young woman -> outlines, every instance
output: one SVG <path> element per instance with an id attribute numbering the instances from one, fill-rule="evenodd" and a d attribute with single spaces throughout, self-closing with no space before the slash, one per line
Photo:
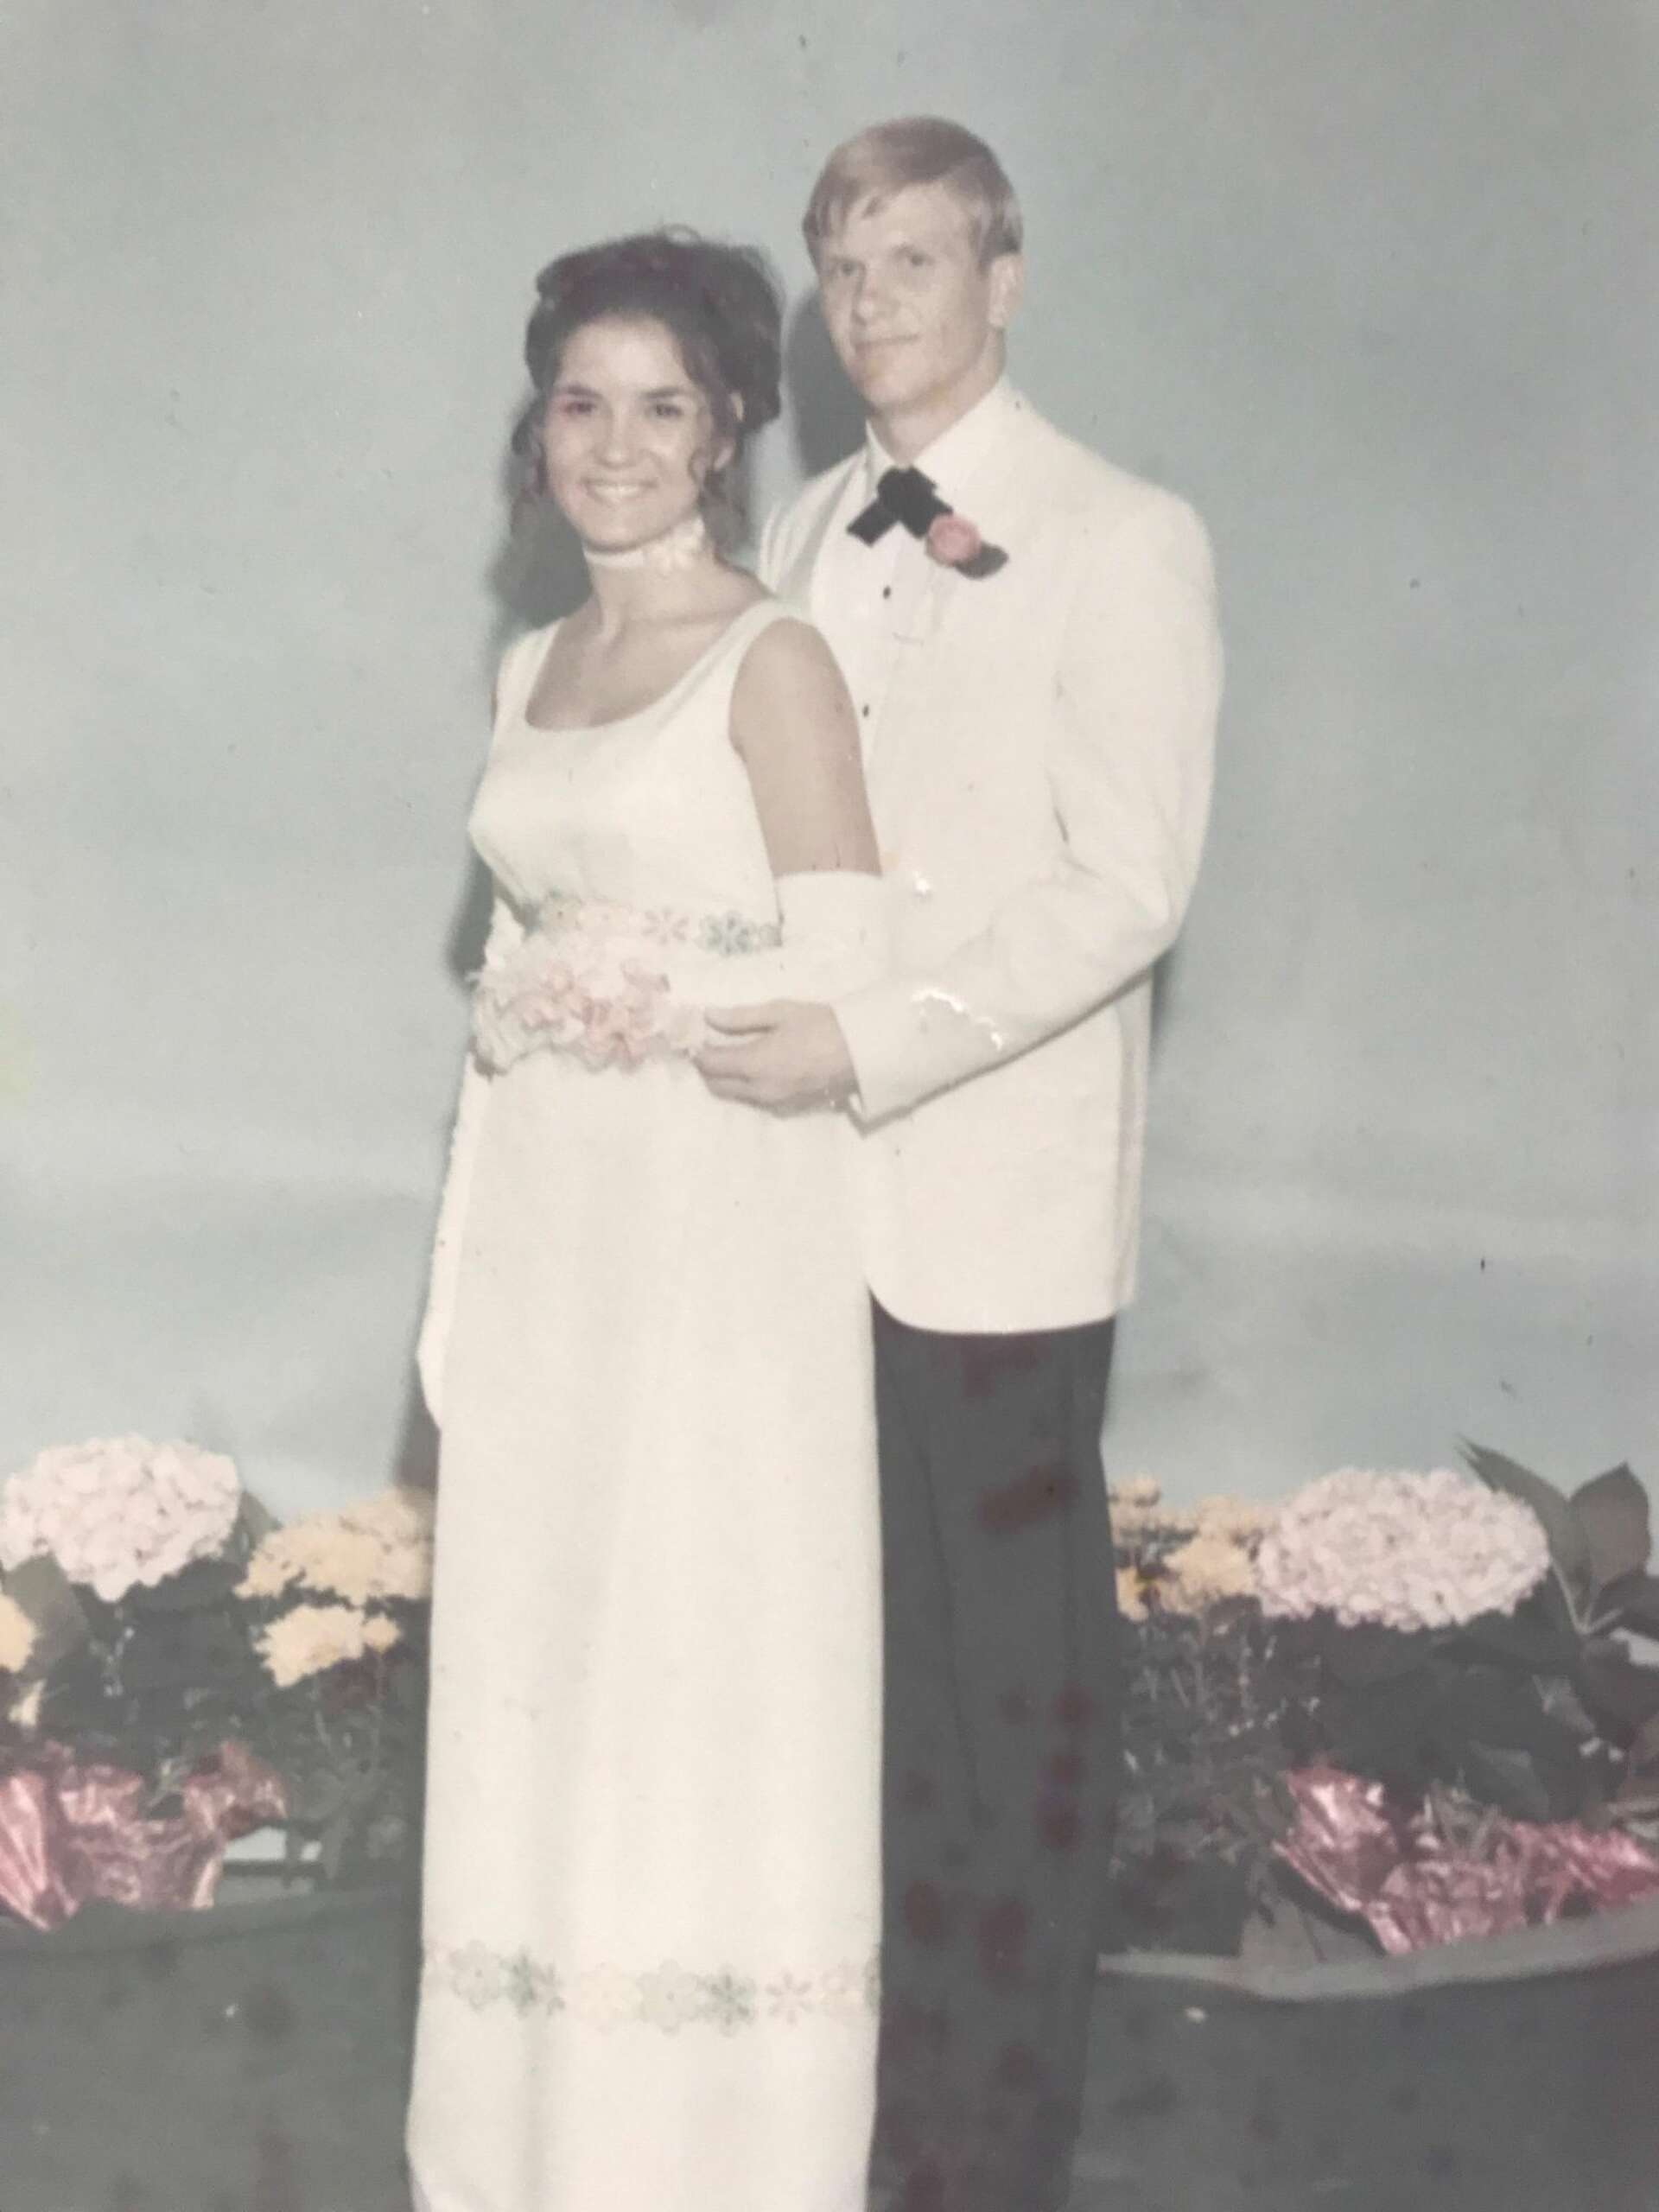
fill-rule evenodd
<path id="1" fill-rule="evenodd" d="M 502 664 L 493 746 L 469 827 L 498 889 L 422 1337 L 422 1379 L 442 1433 L 421 2009 L 409 2152 L 423 2212 L 855 2212 L 862 2203 L 872 2094 L 879 1923 L 880 1592 L 868 1306 L 843 1179 L 846 1126 L 832 1107 L 779 1116 L 715 1097 L 696 1071 L 702 1007 L 834 994 L 880 969 L 883 907 L 852 709 L 826 646 L 718 552 L 707 524 L 744 441 L 779 411 L 779 303 L 754 256 L 663 233 L 593 247 L 543 270 L 525 349 L 534 393 L 519 438 L 534 486 L 556 501 L 587 549 L 593 594 L 572 617 L 519 640 Z"/>

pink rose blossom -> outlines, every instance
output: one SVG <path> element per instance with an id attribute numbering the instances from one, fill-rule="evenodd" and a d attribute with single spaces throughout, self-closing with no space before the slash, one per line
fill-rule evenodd
<path id="1" fill-rule="evenodd" d="M 983 541 L 978 528 L 967 518 L 954 512 L 939 516 L 926 532 L 925 545 L 929 556 L 942 565 L 955 568 L 976 558 L 982 550 Z"/>

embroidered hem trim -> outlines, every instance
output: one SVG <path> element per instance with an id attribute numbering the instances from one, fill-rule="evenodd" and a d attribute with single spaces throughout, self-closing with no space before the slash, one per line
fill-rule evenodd
<path id="1" fill-rule="evenodd" d="M 859 2020 L 875 2014 L 880 2002 L 879 1957 L 874 1954 L 865 1965 L 842 1965 L 813 1975 L 784 1972 L 766 1981 L 728 1970 L 694 1974 L 671 1960 L 648 1972 L 632 1972 L 606 1964 L 569 1974 L 522 1949 L 505 1953 L 475 1939 L 457 1947 L 429 1942 L 423 1948 L 423 1977 L 428 1987 L 456 1997 L 480 2013 L 505 2005 L 522 2016 L 563 2014 L 602 2031 L 635 2024 L 672 2034 L 687 2026 L 712 2026 L 728 2035 L 769 2020 L 789 2025 L 810 2017 Z"/>

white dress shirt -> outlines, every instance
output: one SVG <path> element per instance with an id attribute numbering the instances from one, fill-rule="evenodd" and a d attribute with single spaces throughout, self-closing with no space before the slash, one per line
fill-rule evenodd
<path id="1" fill-rule="evenodd" d="M 900 467 L 871 428 L 867 428 L 861 465 L 853 470 L 824 541 L 813 590 L 825 629 L 857 709 L 867 761 L 873 733 L 880 727 L 903 652 L 925 636 L 921 617 L 924 597 L 937 571 L 921 541 L 897 522 L 872 546 L 850 534 L 849 524 L 875 498 L 878 481 L 889 468 Z M 1006 377 L 920 454 L 913 465 L 931 480 L 947 505 L 966 499 L 977 466 L 993 452 L 1014 395 Z"/>

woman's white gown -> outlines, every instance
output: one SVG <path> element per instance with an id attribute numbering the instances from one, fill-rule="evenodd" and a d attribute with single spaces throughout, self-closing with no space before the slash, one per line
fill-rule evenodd
<path id="1" fill-rule="evenodd" d="M 536 1052 L 492 1079 L 477 1076 L 454 1287 L 443 1361 L 422 1989 L 409 2150 L 423 2212 L 859 2212 L 872 2110 L 879 1900 L 880 1590 L 868 1306 L 845 1184 L 847 1132 L 828 1113 L 780 1117 L 714 1099 L 684 1061 L 594 1071 L 569 1054 Z M 773 887 L 745 772 L 728 739 L 731 689 L 747 644 L 782 611 L 767 601 L 743 614 L 664 700 L 641 715 L 584 732 L 536 731 L 523 712 L 551 632 L 524 639 L 505 662 L 493 746 L 471 831 L 506 901 L 527 912 L 554 893 L 711 918 L 734 947 L 777 919 Z"/>

